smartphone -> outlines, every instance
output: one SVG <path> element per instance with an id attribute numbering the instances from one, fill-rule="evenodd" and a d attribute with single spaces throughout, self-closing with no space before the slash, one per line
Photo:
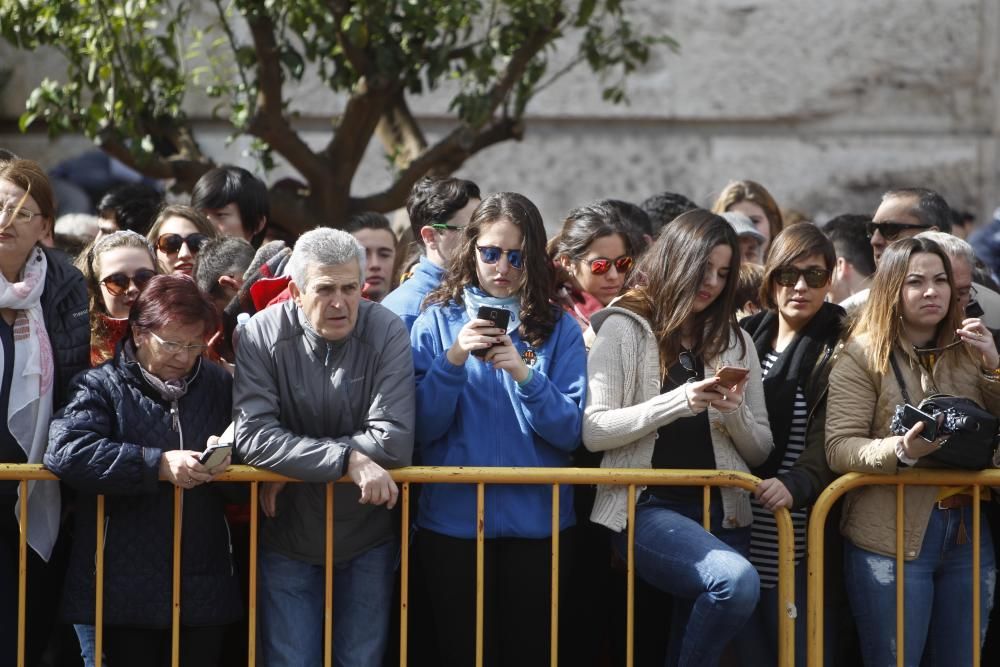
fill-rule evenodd
<path id="1" fill-rule="evenodd" d="M 506 309 L 487 306 L 481 306 L 477 312 L 477 319 L 492 321 L 495 327 L 501 329 L 505 332 L 509 324 L 511 313 Z M 471 351 L 473 355 L 480 358 L 484 357 L 490 348 L 484 348 Z"/>
<path id="2" fill-rule="evenodd" d="M 901 422 L 908 430 L 913 427 L 920 421 L 924 424 L 922 431 L 918 434 L 921 438 L 929 442 L 933 442 L 937 438 L 938 432 L 938 424 L 937 420 L 934 416 L 924 412 L 911 405 L 907 404 L 903 406 L 903 413 L 901 417 Z"/>
<path id="3" fill-rule="evenodd" d="M 232 451 L 232 444 L 215 444 L 207 448 L 203 451 L 199 460 L 202 465 L 210 469 L 220 465 Z"/>
<path id="4" fill-rule="evenodd" d="M 724 366 L 716 370 L 715 376 L 723 386 L 730 388 L 735 386 L 745 378 L 749 372 L 748 368 L 737 367 L 733 366 Z"/>

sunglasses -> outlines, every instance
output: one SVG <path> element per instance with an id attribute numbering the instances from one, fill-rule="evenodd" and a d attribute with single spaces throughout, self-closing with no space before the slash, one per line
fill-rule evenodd
<path id="1" fill-rule="evenodd" d="M 623 255 L 612 260 L 607 258 L 601 257 L 585 260 L 589 265 L 591 273 L 595 275 L 602 275 L 608 272 L 613 265 L 619 274 L 625 274 L 632 268 L 634 261 L 631 256 Z"/>
<path id="2" fill-rule="evenodd" d="M 433 223 L 429 225 L 429 226 L 437 230 L 443 231 L 447 230 L 454 231 L 462 231 L 463 227 L 441 223 Z"/>
<path id="3" fill-rule="evenodd" d="M 177 254 L 185 243 L 192 254 L 197 253 L 200 249 L 210 238 L 202 233 L 194 233 L 184 236 L 175 233 L 173 234 L 164 234 L 159 237 L 156 242 L 156 248 L 160 251 L 166 254 Z"/>
<path id="4" fill-rule="evenodd" d="M 687 372 L 689 377 L 688 380 L 690 382 L 699 379 L 699 375 L 694 354 L 688 350 L 684 350 L 678 354 L 678 361 L 681 367 Z"/>
<path id="5" fill-rule="evenodd" d="M 156 275 L 155 271 L 148 269 L 138 269 L 132 277 L 122 272 L 118 272 L 111 274 L 100 280 L 109 293 L 114 296 L 119 296 L 125 293 L 128 289 L 130 283 L 134 284 L 137 290 L 143 290 L 150 280 Z"/>
<path id="6" fill-rule="evenodd" d="M 804 278 L 807 286 L 811 288 L 820 288 L 825 286 L 829 282 L 831 274 L 829 270 L 816 268 L 802 269 L 791 267 L 782 267 L 776 270 L 773 275 L 776 282 L 780 285 L 786 287 L 794 287 L 798 282 L 800 277 Z"/>
<path id="7" fill-rule="evenodd" d="M 518 249 L 504 250 L 496 246 L 476 246 L 481 260 L 484 264 L 494 264 L 498 262 L 503 255 L 507 255 L 507 261 L 512 268 L 519 270 L 523 268 L 524 259 L 522 250 Z"/>
<path id="8" fill-rule="evenodd" d="M 869 240 L 873 237 L 876 231 L 880 233 L 882 237 L 889 241 L 895 240 L 904 230 L 911 229 L 929 229 L 928 225 L 892 222 L 866 222 L 866 233 Z"/>

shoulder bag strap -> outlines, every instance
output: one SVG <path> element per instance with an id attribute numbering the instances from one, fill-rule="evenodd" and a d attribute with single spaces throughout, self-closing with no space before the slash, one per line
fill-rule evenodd
<path id="1" fill-rule="evenodd" d="M 906 389 L 906 385 L 895 357 L 895 353 L 893 350 L 890 354 L 890 362 L 895 376 L 905 402 L 912 405 L 910 398 Z"/>

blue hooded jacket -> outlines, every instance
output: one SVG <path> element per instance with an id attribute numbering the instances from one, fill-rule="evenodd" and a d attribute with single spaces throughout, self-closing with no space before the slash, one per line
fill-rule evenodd
<path id="1" fill-rule="evenodd" d="M 401 318 L 408 331 L 412 330 L 413 323 L 421 312 L 422 303 L 429 293 L 438 287 L 445 274 L 444 268 L 437 266 L 425 256 L 421 256 L 418 263 L 412 270 L 412 275 L 382 300 L 381 304 Z"/>
<path id="2" fill-rule="evenodd" d="M 571 453 L 580 445 L 586 386 L 586 353 L 579 325 L 562 311 L 551 335 L 541 347 L 533 348 L 515 330 L 509 336 L 533 372 L 526 384 L 520 387 L 506 371 L 497 370 L 471 354 L 463 367 L 450 364 L 445 354 L 469 319 L 463 306 L 451 303 L 432 305 L 418 317 L 411 331 L 417 391 L 416 445 L 426 466 L 565 467 L 571 464 Z M 487 485 L 485 496 L 485 534 L 487 538 L 502 537 L 543 538 L 551 535 L 551 488 L 546 485 Z M 475 538 L 477 493 L 473 485 L 430 484 L 421 489 L 417 525 L 455 538 Z M 560 530 L 574 525 L 572 486 L 564 484 L 560 490 Z"/>

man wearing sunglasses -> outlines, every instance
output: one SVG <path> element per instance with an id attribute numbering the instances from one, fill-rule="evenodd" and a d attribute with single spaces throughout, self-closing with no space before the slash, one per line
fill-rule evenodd
<path id="1" fill-rule="evenodd" d="M 420 246 L 422 253 L 419 261 L 409 274 L 405 275 L 399 287 L 390 293 L 381 304 L 398 315 L 409 330 L 419 314 L 422 302 L 429 293 L 441 283 L 448 262 L 463 237 L 462 230 L 468 223 L 473 212 L 480 202 L 480 190 L 476 184 L 465 179 L 425 177 L 415 184 L 407 200 L 407 209 L 415 242 Z"/>

